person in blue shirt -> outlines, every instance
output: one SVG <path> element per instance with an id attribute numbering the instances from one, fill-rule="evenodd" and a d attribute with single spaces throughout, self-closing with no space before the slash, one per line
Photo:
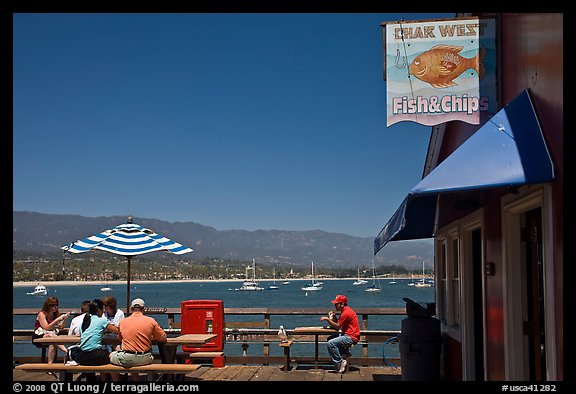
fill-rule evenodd
<path id="1" fill-rule="evenodd" d="M 102 338 L 105 332 L 119 333 L 119 331 L 117 327 L 103 316 L 104 308 L 103 302 L 97 298 L 90 302 L 88 312 L 84 317 L 80 330 L 80 340 L 79 351 L 74 360 L 81 365 L 104 365 L 109 363 L 109 352 L 102 344 Z"/>

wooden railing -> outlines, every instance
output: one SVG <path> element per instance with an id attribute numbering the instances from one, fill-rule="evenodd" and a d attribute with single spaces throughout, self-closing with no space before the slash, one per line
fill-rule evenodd
<path id="1" fill-rule="evenodd" d="M 274 356 L 270 354 L 270 344 L 277 346 L 279 341 L 277 335 L 278 325 L 272 328 L 271 321 L 273 317 L 288 316 L 318 316 L 314 321 L 320 326 L 319 318 L 327 313 L 325 308 L 224 308 L 224 318 L 225 322 L 224 337 L 225 343 L 240 343 L 242 347 L 242 354 L 226 353 L 226 364 L 282 364 L 283 360 L 282 355 Z M 400 332 L 396 330 L 378 329 L 370 329 L 370 317 L 381 316 L 406 316 L 406 308 L 355 308 L 361 322 L 361 339 L 357 346 L 362 346 L 361 357 L 355 357 L 354 362 L 364 365 L 382 365 L 386 361 L 396 366 L 400 363 L 398 357 L 393 357 L 383 360 L 382 351 L 369 353 L 369 345 L 384 345 L 388 343 L 394 343 Z M 152 308 L 146 311 L 146 315 L 152 315 L 170 335 L 180 334 L 180 308 Z M 294 334 L 294 327 L 285 326 L 286 331 L 296 343 L 303 343 L 313 349 L 315 338 L 311 335 Z M 29 341 L 33 332 L 32 328 L 17 327 L 13 329 L 13 342 Z M 15 308 L 12 313 L 17 316 L 35 316 L 38 311 L 34 309 Z M 309 356 L 294 356 L 293 359 L 298 363 L 312 363 L 314 350 L 310 350 Z M 252 343 L 262 345 L 263 350 L 260 356 L 249 350 Z M 80 314 L 80 309 L 60 308 L 62 312 L 70 312 L 72 316 Z M 328 362 L 327 358 L 320 358 L 320 362 Z"/>

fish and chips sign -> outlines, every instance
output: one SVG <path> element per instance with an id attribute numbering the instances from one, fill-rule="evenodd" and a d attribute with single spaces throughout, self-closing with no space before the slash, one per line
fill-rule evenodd
<path id="1" fill-rule="evenodd" d="M 456 120 L 474 124 L 480 124 L 480 111 L 490 112 L 495 109 L 494 44 L 494 24 L 477 18 L 463 19 L 386 23 L 385 39 L 386 44 L 385 65 L 387 88 L 387 127 L 402 121 L 411 121 L 428 126 Z"/>

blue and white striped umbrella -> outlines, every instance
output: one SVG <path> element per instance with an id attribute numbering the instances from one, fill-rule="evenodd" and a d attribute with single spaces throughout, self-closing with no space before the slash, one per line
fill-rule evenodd
<path id="1" fill-rule="evenodd" d="M 76 241 L 68 245 L 62 247 L 63 250 L 73 253 L 84 253 L 95 249 L 102 250 L 127 257 L 128 267 L 127 311 L 130 304 L 130 281 L 131 277 L 130 268 L 131 257 L 137 255 L 158 251 L 164 251 L 178 255 L 186 253 L 192 252 L 193 250 L 156 233 L 133 222 L 130 216 L 127 223 L 119 225 L 113 229 Z"/>

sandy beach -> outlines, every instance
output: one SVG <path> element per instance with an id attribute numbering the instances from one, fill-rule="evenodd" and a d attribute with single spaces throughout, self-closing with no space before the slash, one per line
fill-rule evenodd
<path id="1" fill-rule="evenodd" d="M 147 280 L 139 281 L 141 280 L 132 280 L 130 284 L 170 283 L 186 283 L 203 282 L 201 283 L 212 282 L 222 283 L 229 282 L 240 282 L 243 280 L 233 279 L 221 279 L 217 280 L 199 279 L 186 279 L 184 280 L 163 280 L 159 281 Z M 43 281 L 42 284 L 46 286 L 62 286 L 85 285 L 121 284 L 126 284 L 126 281 Z M 40 283 L 36 281 L 29 281 L 27 282 L 13 282 L 13 287 L 33 287 Z M 330 280 L 349 280 L 353 281 L 357 278 L 322 278 L 317 280 L 327 281 Z M 295 278 L 287 280 L 292 281 L 309 281 L 309 278 Z M 271 282 L 272 279 L 268 280 L 259 280 L 262 282 Z M 393 278 L 385 278 L 389 280 Z"/>
<path id="2" fill-rule="evenodd" d="M 115 284 L 126 284 L 126 281 L 43 281 L 42 284 L 46 286 L 60 286 L 83 285 L 92 285 Z M 137 280 L 132 280 L 131 283 L 134 284 L 165 283 L 182 283 L 205 282 L 239 282 L 239 280 L 232 279 L 212 280 L 204 280 L 200 279 L 196 280 L 188 279 L 190 280 L 164 280 L 160 281 L 146 280 L 141 281 Z M 13 282 L 13 287 L 32 287 L 36 286 L 40 282 Z M 300 279 L 293 279 L 296 280 L 302 280 Z"/>

